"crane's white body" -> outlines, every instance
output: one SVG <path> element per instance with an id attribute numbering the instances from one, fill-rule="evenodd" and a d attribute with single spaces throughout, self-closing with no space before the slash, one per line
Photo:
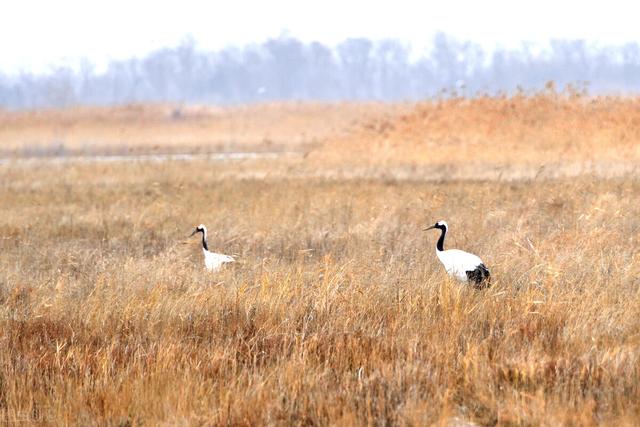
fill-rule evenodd
<path id="1" fill-rule="evenodd" d="M 425 229 L 426 230 L 436 228 L 441 230 L 441 235 L 436 245 L 436 255 L 449 275 L 459 281 L 465 283 L 472 282 L 476 288 L 480 288 L 490 284 L 490 272 L 479 257 L 473 254 L 457 249 L 444 250 L 444 242 L 448 227 L 446 221 L 439 221 L 434 225 Z"/>
<path id="2" fill-rule="evenodd" d="M 197 226 L 191 235 L 193 235 L 201 231 L 202 235 L 202 248 L 204 256 L 205 264 L 206 269 L 212 272 L 218 271 L 224 264 L 233 262 L 236 260 L 230 256 L 209 251 L 207 241 L 207 227 L 201 224 Z"/>
<path id="3" fill-rule="evenodd" d="M 226 263 L 230 263 L 236 260 L 232 257 L 227 255 L 211 252 L 203 248 L 203 250 L 205 261 L 205 268 L 208 270 L 213 272 L 218 270 Z"/>
<path id="4" fill-rule="evenodd" d="M 441 251 L 436 248 L 436 255 L 445 268 L 446 272 L 451 276 L 461 282 L 468 282 L 467 271 L 473 271 L 480 265 L 484 263 L 482 261 L 478 256 L 458 249 L 441 250 Z"/>

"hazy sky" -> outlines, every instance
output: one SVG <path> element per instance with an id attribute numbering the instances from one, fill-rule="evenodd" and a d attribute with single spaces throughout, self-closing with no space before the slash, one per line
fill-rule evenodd
<path id="1" fill-rule="evenodd" d="M 103 67 L 109 60 L 143 55 L 157 48 L 176 45 L 190 35 L 201 49 L 217 49 L 229 44 L 240 45 L 257 42 L 285 33 L 305 41 L 315 40 L 332 45 L 350 37 L 395 38 L 407 41 L 418 50 L 424 49 L 436 32 L 441 31 L 460 39 L 475 41 L 489 50 L 497 46 L 516 47 L 524 40 L 542 45 L 550 39 L 582 39 L 599 44 L 619 44 L 632 41 L 640 42 L 639 7 L 629 0 L 585 1 L 540 0 L 514 1 L 476 0 L 440 1 L 353 1 L 337 0 L 311 1 L 281 0 L 259 1 L 238 0 L 216 1 L 176 0 L 172 1 L 128 0 L 94 1 L 84 0 L 5 0 L 0 7 L 0 71 L 11 73 L 21 71 L 43 72 L 53 65 L 77 64 L 82 56 Z"/>

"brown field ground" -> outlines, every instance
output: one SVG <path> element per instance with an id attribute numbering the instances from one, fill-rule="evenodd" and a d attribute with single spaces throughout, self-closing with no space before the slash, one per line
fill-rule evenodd
<path id="1" fill-rule="evenodd" d="M 95 130 L 96 145 L 76 152 L 106 152 L 186 149 L 196 151 L 248 148 L 234 143 L 243 132 L 226 122 L 242 121 L 257 150 L 267 134 L 281 150 L 305 150 L 305 158 L 227 162 L 47 163 L 0 162 L 0 424 L 61 425 L 637 425 L 640 412 L 640 182 L 635 165 L 640 147 L 640 101 L 635 99 L 547 96 L 458 100 L 406 105 L 271 105 L 219 110 L 217 118 L 234 132 L 211 136 L 204 130 L 172 123 L 199 109 L 182 107 L 181 116 L 139 122 L 135 137 L 110 128 L 135 116 L 133 107 L 2 114 L 0 131 L 6 154 L 29 154 L 28 144 L 49 155 L 56 129 L 65 129 L 65 150 Z M 446 219 L 452 229 L 446 245 L 476 252 L 492 270 L 493 287 L 481 292 L 450 282 L 433 252 L 438 233 L 419 231 L 439 219 Z M 199 222 L 210 227 L 209 247 L 238 257 L 236 264 L 214 275 L 204 273 L 197 238 L 185 238 Z M 145 117 L 167 107 L 135 107 Z M 66 120 L 83 126 L 65 128 Z"/>

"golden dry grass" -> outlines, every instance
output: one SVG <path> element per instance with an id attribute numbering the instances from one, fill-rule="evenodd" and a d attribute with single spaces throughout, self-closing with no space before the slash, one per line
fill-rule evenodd
<path id="1" fill-rule="evenodd" d="M 640 417 L 640 203 L 640 182 L 635 174 L 605 179 L 589 175 L 554 179 L 490 180 L 421 180 L 409 174 L 405 180 L 321 175 L 322 163 L 313 157 L 294 161 L 225 163 L 185 162 L 80 165 L 0 165 L 0 419 L 6 424 L 211 425 L 597 425 L 635 425 Z M 495 285 L 481 293 L 449 281 L 433 253 L 436 236 L 419 230 L 438 219 L 447 219 L 452 229 L 448 247 L 459 247 L 479 254 L 491 269 Z M 197 240 L 186 239 L 193 225 L 203 222 L 210 228 L 210 247 L 238 257 L 235 265 L 214 276 L 204 273 Z M 355 169 L 361 159 L 353 156 L 351 166 Z"/>
<path id="2" fill-rule="evenodd" d="M 53 155 L 60 154 L 85 154 L 193 152 L 265 150 L 286 150 L 305 151 L 327 140 L 329 136 L 338 135 L 359 123 L 366 122 L 383 115 L 387 117 L 405 109 L 402 105 L 390 107 L 380 104 L 356 104 L 352 103 L 326 104 L 303 103 L 295 104 L 279 104 L 275 103 L 233 107 L 162 105 L 133 105 L 114 107 L 71 108 L 62 110 L 0 111 L 0 154 L 7 156 Z"/>
<path id="3" fill-rule="evenodd" d="M 401 164 L 414 165 L 472 164 L 476 168 L 508 165 L 555 164 L 583 162 L 640 162 L 640 98 L 596 97 L 549 93 L 541 93 L 534 96 L 462 98 L 419 103 L 407 113 L 391 118 L 382 117 L 368 122 L 357 131 L 333 139 L 316 154 L 321 161 L 339 162 L 345 159 L 359 158 L 364 162 L 379 165 Z"/>

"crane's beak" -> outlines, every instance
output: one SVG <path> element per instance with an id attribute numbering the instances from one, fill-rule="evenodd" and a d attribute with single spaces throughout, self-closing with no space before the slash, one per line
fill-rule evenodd
<path id="1" fill-rule="evenodd" d="M 428 231 L 426 230 L 434 229 L 435 227 L 435 225 L 433 225 L 429 227 L 423 229 L 423 231 Z"/>
<path id="2" fill-rule="evenodd" d="M 187 237 L 192 237 L 194 235 L 198 232 L 197 228 Z"/>

